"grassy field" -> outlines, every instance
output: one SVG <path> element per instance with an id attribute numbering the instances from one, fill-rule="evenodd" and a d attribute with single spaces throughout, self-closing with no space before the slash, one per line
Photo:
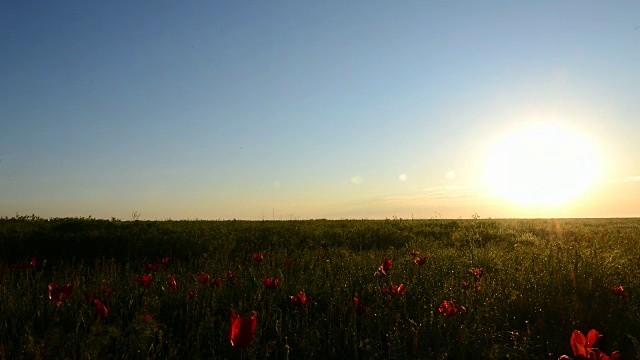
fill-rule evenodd
<path id="1" fill-rule="evenodd" d="M 640 358 L 640 219 L 493 220 L 489 219 L 460 220 L 220 221 L 130 221 L 83 219 L 46 219 L 26 216 L 0 220 L 0 359 L 99 359 L 104 358 L 235 359 L 240 358 L 351 359 L 555 359 L 564 354 L 574 357 L 569 340 L 574 329 L 585 333 L 592 328 L 604 335 L 595 345 L 607 354 L 618 350 L 626 360 Z M 241 352 L 231 346 L 229 337 L 231 311 L 244 318 L 258 314 L 253 343 Z M 73 285 L 73 293 L 58 306 L 49 299 L 48 284 Z M 444 316 L 437 308 L 444 299 L 462 307 L 456 315 Z M 303 291 L 311 299 L 304 305 L 292 303 L 291 297 Z M 91 293 L 109 309 L 106 317 L 97 312 Z M 265 287 L 264 278 L 278 278 L 278 288 Z M 622 285 L 627 296 L 613 294 L 611 287 Z M 392 267 L 379 271 L 384 259 L 392 260 Z M 354 307 L 354 296 L 365 308 Z M 151 274 L 150 282 L 144 286 L 145 274 Z M 168 283 L 171 275 L 175 280 L 175 289 Z M 264 256 L 259 263 L 252 254 Z M 413 260 L 424 257 L 420 266 Z M 392 293 L 393 286 L 404 286 Z"/>

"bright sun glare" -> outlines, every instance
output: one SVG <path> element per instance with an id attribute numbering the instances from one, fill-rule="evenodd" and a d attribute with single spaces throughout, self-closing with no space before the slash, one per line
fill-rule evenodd
<path id="1" fill-rule="evenodd" d="M 489 156 L 486 177 L 493 191 L 496 195 L 522 205 L 531 205 L 554 206 L 561 205 L 580 196 L 595 182 L 599 167 L 594 146 L 585 138 L 568 128 L 553 124 L 537 124 L 520 128 L 510 133 L 499 141 Z"/>

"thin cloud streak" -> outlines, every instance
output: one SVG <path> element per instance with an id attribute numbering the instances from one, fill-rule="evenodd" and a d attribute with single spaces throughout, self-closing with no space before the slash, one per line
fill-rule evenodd
<path id="1" fill-rule="evenodd" d="M 472 203 L 479 200 L 485 200 L 491 198 L 486 188 L 474 186 L 438 186 L 422 190 L 418 194 L 406 195 L 390 196 L 383 199 L 383 202 L 396 205 L 437 205 L 441 206 L 445 205 L 458 205 L 464 203 Z"/>

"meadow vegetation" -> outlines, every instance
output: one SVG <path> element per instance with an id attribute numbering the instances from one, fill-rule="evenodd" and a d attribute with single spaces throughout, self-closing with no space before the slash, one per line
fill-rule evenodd
<path id="1" fill-rule="evenodd" d="M 618 350 L 625 359 L 640 359 L 640 219 L 422 220 L 193 221 L 126 221 L 85 218 L 42 219 L 32 215 L 0 219 L 0 359 L 96 359 L 105 358 L 232 359 L 243 358 L 340 359 L 541 359 L 573 354 L 569 341 L 574 330 L 596 329 L 602 335 L 596 346 L 607 354 Z M 256 314 L 255 338 L 242 353 L 231 345 L 229 335 L 231 311 L 244 319 Z M 48 284 L 73 285 L 73 292 L 58 305 L 49 299 Z M 438 308 L 445 299 L 460 310 L 451 313 Z M 98 312 L 92 298 L 109 307 L 107 316 Z M 309 300 L 302 304 L 297 295 L 302 291 Z M 385 258 L 393 262 L 383 269 Z M 623 293 L 611 288 L 622 285 Z"/>

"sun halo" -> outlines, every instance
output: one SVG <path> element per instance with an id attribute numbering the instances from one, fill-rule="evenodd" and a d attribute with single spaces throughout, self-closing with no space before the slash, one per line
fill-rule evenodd
<path id="1" fill-rule="evenodd" d="M 500 139 L 490 153 L 486 169 L 486 179 L 493 193 L 499 197 L 520 205 L 560 206 L 583 195 L 585 191 L 595 183 L 599 169 L 596 151 L 591 142 L 574 130 L 555 124 L 539 124 L 525 126 L 512 131 Z"/>

